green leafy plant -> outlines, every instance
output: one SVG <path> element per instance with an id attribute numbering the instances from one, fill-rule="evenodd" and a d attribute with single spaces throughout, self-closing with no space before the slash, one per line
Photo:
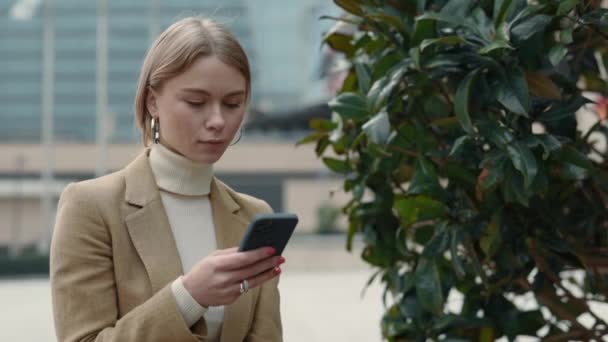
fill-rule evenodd
<path id="1" fill-rule="evenodd" d="M 608 128 L 602 120 L 585 132 L 578 131 L 575 113 L 585 105 L 593 111 L 592 95 L 608 95 L 608 10 L 597 1 L 585 0 L 400 0 L 335 0 L 347 13 L 325 39 L 332 48 L 343 53 L 351 66 L 340 93 L 328 103 L 333 112 L 332 120 L 316 119 L 310 122 L 314 132 L 299 143 L 316 143 L 315 151 L 330 170 L 344 175 L 344 189 L 352 198 L 342 209 L 349 221 L 348 250 L 354 234 L 362 234 L 365 245 L 361 258 L 378 269 L 370 281 L 378 279 L 386 286 L 382 334 L 389 341 L 460 340 L 490 341 L 502 337 L 512 340 L 525 334 L 551 340 L 597 340 L 608 337 L 608 323 L 594 311 L 594 302 L 608 302 L 608 162 L 596 139 L 608 137 Z"/>

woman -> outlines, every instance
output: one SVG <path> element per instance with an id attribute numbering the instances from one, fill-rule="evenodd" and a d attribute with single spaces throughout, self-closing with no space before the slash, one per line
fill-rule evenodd
<path id="1" fill-rule="evenodd" d="M 51 248 L 50 272 L 56 334 L 61 341 L 282 341 L 277 282 L 281 264 L 286 261 L 270 247 L 247 252 L 237 252 L 236 247 L 253 215 L 272 211 L 264 201 L 234 191 L 213 177 L 212 165 L 220 158 L 240 130 L 251 93 L 249 64 L 245 53 L 232 34 L 218 24 L 206 19 L 191 17 L 178 21 L 161 34 L 148 51 L 142 67 L 135 101 L 136 119 L 143 132 L 145 151 L 124 169 L 101 178 L 68 185 L 61 196 Z"/>

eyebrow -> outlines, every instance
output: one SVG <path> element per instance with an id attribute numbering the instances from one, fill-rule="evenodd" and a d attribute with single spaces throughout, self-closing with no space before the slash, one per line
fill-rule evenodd
<path id="1" fill-rule="evenodd" d="M 208 96 L 212 95 L 209 92 L 203 89 L 197 88 L 184 88 L 180 91 L 192 93 L 203 94 Z M 243 90 L 235 90 L 223 96 L 226 97 L 241 95 L 245 95 L 247 93 Z"/>

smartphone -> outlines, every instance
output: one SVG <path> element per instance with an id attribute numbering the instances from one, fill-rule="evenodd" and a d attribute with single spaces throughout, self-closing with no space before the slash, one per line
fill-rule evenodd
<path id="1" fill-rule="evenodd" d="M 289 240 L 298 222 L 298 216 L 292 213 L 274 213 L 270 214 L 259 214 L 254 217 L 249 225 L 248 229 L 241 242 L 239 247 L 239 251 L 246 251 L 264 247 L 272 247 L 276 249 L 276 255 L 281 255 Z"/>

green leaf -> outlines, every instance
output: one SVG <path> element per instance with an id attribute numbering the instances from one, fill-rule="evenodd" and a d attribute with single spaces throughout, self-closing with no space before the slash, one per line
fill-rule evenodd
<path id="1" fill-rule="evenodd" d="M 326 149 L 330 144 L 331 143 L 328 137 L 321 137 L 323 138 L 319 139 L 315 148 L 316 155 L 318 156 L 322 156 Z"/>
<path id="2" fill-rule="evenodd" d="M 420 45 L 420 49 L 423 53 L 425 49 L 430 46 L 437 44 L 450 45 L 454 45 L 462 43 L 464 43 L 464 40 L 459 36 L 455 35 L 451 35 L 449 36 L 445 36 L 440 38 L 428 39 L 423 40 L 421 44 Z"/>
<path id="3" fill-rule="evenodd" d="M 423 194 L 436 197 L 440 197 L 444 195 L 444 191 L 439 183 L 433 164 L 424 157 L 421 157 L 417 160 L 414 174 L 407 190 L 408 194 Z"/>
<path id="4" fill-rule="evenodd" d="M 568 52 L 568 49 L 562 44 L 556 44 L 549 52 L 549 59 L 552 65 L 556 66 L 560 63 L 564 56 L 566 56 Z"/>
<path id="5" fill-rule="evenodd" d="M 579 1 L 580 0 L 562 0 L 559 5 L 557 13 L 558 16 L 566 15 L 570 12 L 575 8 Z"/>
<path id="6" fill-rule="evenodd" d="M 571 44 L 573 41 L 573 28 L 571 27 L 567 28 L 566 28 L 560 31 L 560 42 L 563 44 Z"/>
<path id="7" fill-rule="evenodd" d="M 354 65 L 358 81 L 359 89 L 361 93 L 365 94 L 369 91 L 371 84 L 371 72 L 367 66 L 361 63 L 355 63 Z"/>
<path id="8" fill-rule="evenodd" d="M 362 125 L 362 130 L 365 132 L 369 139 L 377 144 L 383 145 L 385 144 L 390 133 L 391 127 L 388 114 L 385 108 L 379 113 L 373 117 L 368 121 Z"/>
<path id="9" fill-rule="evenodd" d="M 447 210 L 444 204 L 427 196 L 399 196 L 394 203 L 394 207 L 398 214 L 403 225 L 407 227 L 417 222 L 427 220 L 443 218 L 447 212 Z"/>
<path id="10" fill-rule="evenodd" d="M 487 190 L 502 182 L 504 178 L 504 174 L 505 166 L 507 162 L 506 158 L 502 157 L 491 163 L 488 167 L 488 175 L 481 181 L 480 186 L 482 190 Z"/>
<path id="11" fill-rule="evenodd" d="M 344 53 L 347 55 L 352 55 L 354 52 L 354 47 L 352 43 L 352 36 L 337 32 L 333 32 L 329 31 L 331 32 L 325 36 L 324 40 L 333 50 Z"/>
<path id="12" fill-rule="evenodd" d="M 499 1 L 495 1 L 495 5 L 494 12 L 495 13 L 497 14 L 494 16 L 494 25 L 497 30 L 506 20 L 507 14 L 512 2 L 512 0 L 497 0 Z M 498 9 L 497 11 L 497 7 L 499 7 Z"/>
<path id="13" fill-rule="evenodd" d="M 530 186 L 538 171 L 537 163 L 534 156 L 528 147 L 524 144 L 520 142 L 514 142 L 507 146 L 507 152 L 515 168 L 520 171 L 524 178 L 524 185 L 526 189 Z"/>
<path id="14" fill-rule="evenodd" d="M 337 126 L 337 124 L 331 121 L 331 120 L 319 118 L 314 118 L 309 121 L 309 127 L 319 132 L 328 132 L 334 130 Z"/>
<path id="15" fill-rule="evenodd" d="M 327 133 L 321 132 L 313 132 L 300 140 L 296 143 L 296 147 L 297 146 L 313 142 L 315 142 L 324 137 L 327 137 Z"/>
<path id="16" fill-rule="evenodd" d="M 529 104 L 528 86 L 522 69 L 518 67 L 514 67 L 506 72 L 502 76 L 502 81 L 498 87 L 497 100 L 506 108 L 512 112 L 526 117 L 528 116 Z"/>
<path id="17" fill-rule="evenodd" d="M 478 124 L 479 133 L 484 137 L 490 141 L 497 146 L 503 147 L 513 141 L 514 136 L 508 128 L 504 126 L 499 125 L 498 121 L 487 120 L 482 122 Z"/>
<path id="18" fill-rule="evenodd" d="M 359 1 L 355 0 L 334 0 L 334 3 L 343 9 L 350 13 L 354 14 L 358 16 L 362 16 L 363 15 L 363 11 L 359 5 Z"/>
<path id="19" fill-rule="evenodd" d="M 502 211 L 498 210 L 493 214 L 491 219 L 486 228 L 482 233 L 480 240 L 480 247 L 484 252 L 487 258 L 492 258 L 497 252 L 501 244 L 502 237 L 501 236 L 500 227 L 502 223 Z"/>
<path id="20" fill-rule="evenodd" d="M 466 274 L 465 268 L 461 257 L 458 253 L 458 248 L 463 238 L 462 230 L 458 227 L 454 227 L 451 230 L 450 251 L 451 261 L 452 267 L 457 277 L 460 279 L 464 278 Z"/>
<path id="21" fill-rule="evenodd" d="M 466 76 L 464 80 L 459 84 L 456 94 L 455 99 L 455 111 L 458 119 L 464 131 L 470 134 L 474 134 L 474 130 L 469 109 L 469 101 L 471 90 L 473 84 L 478 72 L 474 70 Z"/>
<path id="22" fill-rule="evenodd" d="M 500 49 L 508 49 L 513 50 L 514 48 L 507 42 L 503 40 L 496 40 L 482 48 L 477 52 L 482 55 L 489 54 L 494 51 Z"/>
<path id="23" fill-rule="evenodd" d="M 582 153 L 570 146 L 566 146 L 557 154 L 557 158 L 560 162 L 560 174 L 564 179 L 581 180 L 587 178 L 588 174 L 592 170 L 593 166 L 592 162 Z"/>
<path id="24" fill-rule="evenodd" d="M 330 109 L 336 112 L 344 119 L 361 119 L 365 117 L 369 114 L 367 107 L 367 101 L 365 97 L 356 93 L 342 93 L 328 103 Z"/>
<path id="25" fill-rule="evenodd" d="M 436 226 L 435 233 L 431 239 L 424 248 L 422 255 L 427 258 L 432 258 L 436 257 L 440 255 L 448 248 L 451 234 L 450 235 L 447 226 L 447 222 L 442 222 Z"/>
<path id="26" fill-rule="evenodd" d="M 529 199 L 530 195 L 526 189 L 524 185 L 524 181 L 523 176 L 511 167 L 505 169 L 505 179 L 502 185 L 502 190 L 505 202 L 510 203 L 517 202 L 526 207 L 530 206 L 529 205 Z"/>
<path id="27" fill-rule="evenodd" d="M 343 174 L 348 173 L 353 170 L 352 169 L 350 165 L 347 161 L 333 158 L 326 157 L 322 159 L 324 163 L 331 171 Z"/>
<path id="28" fill-rule="evenodd" d="M 426 20 L 433 20 L 448 23 L 457 26 L 462 27 L 466 27 L 470 28 L 475 29 L 471 24 L 467 22 L 465 18 L 451 15 L 443 13 L 433 12 L 428 12 L 416 17 L 415 21 Z"/>
<path id="29" fill-rule="evenodd" d="M 456 141 L 455 141 L 451 150 L 449 154 L 449 156 L 451 156 L 457 153 L 464 145 L 470 138 L 471 137 L 467 135 L 459 137 Z"/>
<path id="30" fill-rule="evenodd" d="M 416 286 L 416 294 L 419 302 L 423 309 L 436 315 L 440 315 L 442 311 L 444 299 L 441 287 L 441 281 L 438 267 L 434 261 L 424 258 L 420 258 L 415 272 Z"/>
<path id="31" fill-rule="evenodd" d="M 553 17 L 546 15 L 536 15 L 531 18 L 523 21 L 515 25 L 511 30 L 511 37 L 517 41 L 520 42 L 526 41 L 536 34 L 544 31 L 547 26 L 551 21 Z"/>
<path id="32" fill-rule="evenodd" d="M 557 102 L 553 104 L 552 108 L 545 112 L 544 112 L 538 117 L 539 121 L 548 122 L 558 121 L 566 118 L 573 117 L 578 110 L 585 104 L 590 101 L 581 96 L 577 96 L 576 98 L 561 102 Z"/>
<path id="33" fill-rule="evenodd" d="M 428 20 L 417 20 L 414 25 L 414 30 L 410 39 L 411 45 L 413 47 L 418 46 L 422 41 L 436 37 L 435 29 L 436 21 L 426 19 Z"/>
<path id="34" fill-rule="evenodd" d="M 525 143 L 531 148 L 541 145 L 544 151 L 542 156 L 543 160 L 547 159 L 553 151 L 559 150 L 561 147 L 561 143 L 553 135 L 547 134 L 539 134 L 530 136 L 525 139 Z"/>

